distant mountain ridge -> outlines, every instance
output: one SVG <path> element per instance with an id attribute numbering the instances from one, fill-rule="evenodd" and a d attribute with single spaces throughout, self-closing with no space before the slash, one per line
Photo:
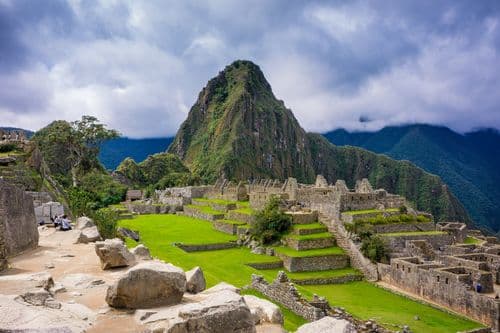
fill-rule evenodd
<path id="1" fill-rule="evenodd" d="M 212 182 L 222 176 L 232 180 L 247 180 L 263 178 L 285 179 L 292 176 L 304 183 L 313 183 L 316 175 L 321 173 L 330 182 L 343 178 L 349 187 L 353 187 L 356 180 L 367 177 L 375 188 L 385 188 L 390 192 L 405 195 L 418 209 L 432 212 L 437 220 L 455 220 L 471 222 L 467 212 L 439 177 L 430 174 L 408 162 L 399 162 L 382 155 L 378 155 L 363 149 L 351 147 L 340 147 L 333 145 L 321 135 L 304 131 L 291 111 L 285 107 L 284 103 L 275 97 L 270 86 L 259 67 L 252 62 L 239 60 L 226 67 L 203 88 L 167 152 L 178 155 L 192 172 L 206 182 Z"/>
<path id="2" fill-rule="evenodd" d="M 381 153 L 398 160 L 408 160 L 427 171 L 440 176 L 450 187 L 453 192 L 464 205 L 477 225 L 483 226 L 495 232 L 500 231 L 500 131 L 493 129 L 483 129 L 464 134 L 457 133 L 446 127 L 420 124 L 412 125 L 387 127 L 375 132 L 350 132 L 340 129 L 323 134 L 330 142 L 340 146 L 355 146 L 364 148 L 377 153 Z"/>
<path id="3" fill-rule="evenodd" d="M 173 137 L 158 138 L 132 139 L 127 137 L 123 137 L 108 141 L 102 144 L 99 156 L 99 161 L 109 170 L 115 170 L 121 162 L 126 158 L 129 157 L 138 163 L 144 161 L 149 156 L 166 150 L 172 141 Z"/>

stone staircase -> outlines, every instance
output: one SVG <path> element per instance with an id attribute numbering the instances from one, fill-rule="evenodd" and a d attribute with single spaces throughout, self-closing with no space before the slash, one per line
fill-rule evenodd
<path id="1" fill-rule="evenodd" d="M 329 226 L 328 230 L 336 236 L 337 245 L 341 247 L 349 257 L 350 259 L 351 266 L 361 271 L 367 280 L 372 281 L 378 281 L 378 271 L 377 266 L 364 256 L 354 242 L 350 239 L 349 234 L 342 224 L 334 221 L 324 214 L 319 213 L 319 221 L 322 221 L 324 224 Z"/>

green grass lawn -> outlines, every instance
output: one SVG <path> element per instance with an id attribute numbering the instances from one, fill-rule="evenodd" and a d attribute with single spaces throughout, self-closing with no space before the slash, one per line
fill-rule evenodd
<path id="1" fill-rule="evenodd" d="M 321 271 L 303 272 L 286 272 L 287 276 L 292 279 L 302 280 L 309 279 L 323 278 L 332 277 L 337 277 L 346 275 L 351 274 L 362 274 L 354 268 L 349 267 L 347 268 L 337 269 Z M 279 269 L 259 270 L 260 274 L 264 276 L 268 281 L 274 280 L 280 270 L 283 270 L 283 268 Z"/>
<path id="2" fill-rule="evenodd" d="M 398 236 L 412 236 L 417 235 L 415 236 L 422 235 L 439 235 L 446 234 L 446 232 L 438 231 L 423 231 L 419 232 L 417 231 L 415 232 L 408 232 L 388 233 L 381 233 L 378 235 L 385 236 L 393 236 L 391 237 Z"/>
<path id="3" fill-rule="evenodd" d="M 482 240 L 478 239 L 477 238 L 468 236 L 469 237 L 466 237 L 463 243 L 464 244 L 478 244 L 482 242 Z"/>
<path id="4" fill-rule="evenodd" d="M 334 304 L 345 308 L 346 310 L 362 320 L 374 319 L 380 323 L 389 323 L 393 325 L 408 325 L 413 332 L 430 333 L 454 333 L 458 331 L 464 331 L 482 326 L 480 324 L 458 316 L 451 315 L 427 305 L 422 304 L 384 290 L 369 282 L 361 281 L 345 284 L 333 285 L 297 286 L 297 289 L 304 295 L 311 297 L 313 293 L 324 296 Z M 402 330 L 386 325 L 388 329 Z M 414 316 L 418 316 L 421 320 L 414 320 Z"/>
<path id="5" fill-rule="evenodd" d="M 250 204 L 249 201 L 238 201 L 237 203 L 237 207 L 240 208 L 250 208 Z"/>
<path id="6" fill-rule="evenodd" d="M 304 235 L 297 235 L 293 234 L 287 235 L 287 238 L 292 238 L 298 240 L 309 240 L 316 239 L 329 238 L 333 238 L 332 234 L 331 234 L 328 232 L 324 232 L 320 233 Z"/>
<path id="7" fill-rule="evenodd" d="M 393 212 L 397 212 L 400 210 L 397 208 L 389 208 L 391 209 L 379 210 L 375 209 L 365 210 L 358 210 L 348 211 L 342 212 L 349 215 L 353 215 L 370 214 L 374 213 Z"/>
<path id="8" fill-rule="evenodd" d="M 240 213 L 244 214 L 251 215 L 255 213 L 250 207 L 241 207 L 235 210 L 232 211 Z"/>
<path id="9" fill-rule="evenodd" d="M 244 264 L 254 262 L 274 262 L 278 258 L 262 255 L 252 254 L 248 248 L 236 248 L 224 250 L 186 253 L 172 244 L 178 242 L 193 244 L 210 243 L 217 243 L 236 240 L 236 236 L 230 235 L 214 230 L 210 222 L 180 215 L 164 214 L 160 215 L 142 215 L 130 220 L 121 220 L 118 225 L 140 231 L 141 240 L 150 250 L 152 255 L 187 270 L 200 265 L 205 273 L 208 288 L 222 281 L 241 287 L 249 284 L 251 280 L 251 274 L 260 274 L 270 281 L 275 279 L 278 270 L 256 270 Z M 297 286 L 304 296 L 311 297 L 313 293 L 327 297 L 332 305 L 344 307 L 355 316 L 362 319 L 368 319 L 373 318 L 384 324 L 408 324 L 414 333 L 431 333 L 438 332 L 449 333 L 481 326 L 479 324 L 458 317 L 383 290 L 368 282 L 355 282 L 341 285 L 315 286 Z M 290 330 L 295 330 L 301 323 L 296 316 L 284 311 L 285 317 L 285 327 Z M 127 238 L 127 245 L 131 247 L 138 244 L 134 241 Z M 308 271 L 307 275 L 313 276 L 321 273 Z M 420 321 L 412 320 L 415 315 L 420 316 Z M 290 273 L 290 277 L 303 273 Z"/>
<path id="10" fill-rule="evenodd" d="M 290 257 L 309 257 L 316 256 L 335 255 L 344 254 L 343 248 L 337 247 L 333 247 L 321 249 L 317 249 L 307 250 L 298 251 L 288 247 L 274 247 L 275 251 L 278 253 L 284 254 Z"/>

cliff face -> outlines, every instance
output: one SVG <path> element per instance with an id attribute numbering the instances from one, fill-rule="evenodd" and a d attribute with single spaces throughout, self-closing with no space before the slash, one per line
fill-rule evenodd
<path id="1" fill-rule="evenodd" d="M 228 66 L 207 84 L 200 93 L 198 99 L 191 109 L 187 119 L 181 126 L 173 142 L 168 151 L 179 156 L 192 172 L 199 174 L 204 181 L 211 182 L 221 176 L 237 180 L 244 180 L 258 178 L 281 178 L 294 177 L 304 183 L 313 183 L 316 174 L 323 174 L 330 183 L 343 178 L 351 188 L 357 179 L 369 178 L 375 188 L 384 188 L 391 192 L 406 196 L 418 209 L 430 211 L 440 220 L 449 220 L 471 221 L 467 213 L 461 204 L 451 193 L 439 177 L 429 174 L 409 162 L 393 160 L 382 155 L 378 155 L 359 148 L 335 146 L 319 135 L 305 132 L 301 127 L 290 110 L 285 107 L 283 102 L 276 99 L 269 84 L 258 66 L 248 61 L 237 61 Z"/>

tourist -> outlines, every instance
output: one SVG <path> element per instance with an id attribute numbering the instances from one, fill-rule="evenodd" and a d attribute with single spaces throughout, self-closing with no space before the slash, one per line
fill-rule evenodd
<path id="1" fill-rule="evenodd" d="M 54 227 L 56 228 L 60 226 L 61 224 L 61 216 L 56 215 L 54 221 Z"/>
<path id="2" fill-rule="evenodd" d="M 66 215 L 63 215 L 62 220 L 61 218 L 61 223 L 60 230 L 63 231 L 67 231 L 72 229 L 70 222 Z"/>

